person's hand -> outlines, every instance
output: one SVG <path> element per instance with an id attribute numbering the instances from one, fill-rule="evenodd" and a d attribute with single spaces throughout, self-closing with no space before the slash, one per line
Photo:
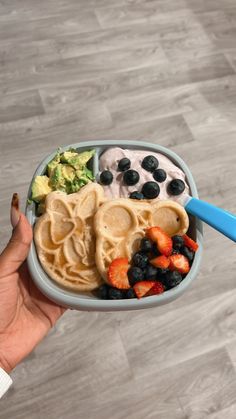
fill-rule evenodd
<path id="1" fill-rule="evenodd" d="M 27 268 L 25 260 L 28 254 L 31 241 L 32 241 L 32 229 L 25 216 L 18 209 L 18 197 L 15 193 L 13 196 L 11 212 L 11 220 L 13 227 L 12 236 L 7 246 L 0 256 L 0 365 L 6 372 L 10 372 L 19 362 L 29 354 L 48 332 L 65 310 L 64 308 L 55 304 L 42 295 L 33 283 Z"/>

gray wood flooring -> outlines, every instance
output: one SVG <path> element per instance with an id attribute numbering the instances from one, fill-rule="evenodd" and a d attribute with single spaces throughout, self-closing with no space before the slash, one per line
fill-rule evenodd
<path id="1" fill-rule="evenodd" d="M 88 139 L 130 139 L 147 140 L 169 147 L 182 156 L 193 172 L 201 198 L 236 213 L 236 0 L 28 0 L 0 0 L 0 179 L 1 191 L 0 224 L 1 228 L 0 245 L 2 250 L 10 235 L 9 204 L 13 192 L 19 192 L 23 206 L 30 179 L 37 165 L 45 155 L 60 145 Z M 167 306 L 142 312 L 108 313 L 88 313 L 68 311 L 48 336 L 13 373 L 14 385 L 0 403 L 0 419 L 203 419 L 235 419 L 236 413 L 236 245 L 206 226 L 204 259 L 198 279 L 184 296 Z"/>

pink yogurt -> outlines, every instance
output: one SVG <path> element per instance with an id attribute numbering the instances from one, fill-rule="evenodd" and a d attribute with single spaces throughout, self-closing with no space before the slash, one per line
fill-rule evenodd
<path id="1" fill-rule="evenodd" d="M 142 160 L 149 155 L 155 156 L 159 162 L 158 169 L 164 169 L 167 175 L 166 181 L 160 183 L 158 182 L 160 189 L 160 193 L 157 199 L 162 200 L 166 200 L 170 199 L 180 203 L 181 205 L 189 194 L 189 189 L 184 172 L 172 163 L 172 161 L 161 153 L 155 153 L 151 151 L 140 150 L 124 149 L 118 147 L 114 147 L 106 150 L 100 157 L 100 172 L 107 170 L 111 171 L 113 175 L 113 182 L 109 186 L 104 186 L 105 195 L 109 198 L 129 197 L 130 193 L 136 191 L 140 192 L 144 183 L 148 181 L 155 181 L 152 174 L 141 167 Z M 118 171 L 118 161 L 125 157 L 131 160 L 131 169 L 136 170 L 140 176 L 139 182 L 133 186 L 128 186 L 123 183 L 123 172 Z M 169 195 L 167 192 L 167 184 L 174 179 L 182 179 L 185 183 L 185 189 L 183 193 L 177 196 Z"/>

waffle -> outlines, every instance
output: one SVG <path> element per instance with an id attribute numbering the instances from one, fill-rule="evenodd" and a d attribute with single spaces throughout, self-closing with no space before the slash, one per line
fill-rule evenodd
<path id="1" fill-rule="evenodd" d="M 125 257 L 131 260 L 133 254 L 139 249 L 140 241 L 145 235 L 145 231 L 148 227 L 155 226 L 160 226 L 168 235 L 172 236 L 178 234 L 182 235 L 187 232 L 189 225 L 188 215 L 182 206 L 173 201 L 161 201 L 157 200 L 153 201 L 140 201 L 123 198 L 112 200 L 106 202 L 100 207 L 96 213 L 94 221 L 94 225 L 96 236 L 96 252 L 95 257 L 97 268 L 104 280 L 107 280 L 106 274 L 110 263 L 116 258 L 121 257 Z"/>
<path id="2" fill-rule="evenodd" d="M 94 183 L 90 183 L 82 188 L 79 192 L 68 195 L 58 191 L 52 192 L 46 197 L 45 206 L 45 212 L 38 220 L 34 228 L 34 238 L 39 259 L 43 268 L 52 279 L 61 285 L 75 291 L 90 291 L 95 289 L 103 282 L 95 264 L 95 237 L 93 223 L 94 215 L 99 206 L 104 202 L 104 194 L 102 186 Z"/>

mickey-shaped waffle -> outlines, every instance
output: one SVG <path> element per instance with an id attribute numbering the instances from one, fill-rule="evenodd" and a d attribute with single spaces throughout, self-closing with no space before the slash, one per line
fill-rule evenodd
<path id="1" fill-rule="evenodd" d="M 141 238 L 145 237 L 145 232 L 148 227 L 155 226 L 161 227 L 170 236 L 186 234 L 189 226 L 189 219 L 187 213 L 181 205 L 173 201 L 166 200 L 164 201 L 155 200 L 147 201 L 141 201 L 122 198 L 106 201 L 97 211 L 94 220 L 94 225 L 96 236 L 96 262 L 98 270 L 105 281 L 107 280 L 107 271 L 110 264 L 114 259 L 123 257 L 131 260 L 132 256 L 139 248 Z"/>
<path id="2" fill-rule="evenodd" d="M 79 192 L 68 195 L 62 192 L 56 191 L 49 194 L 46 199 L 45 204 L 46 209 L 44 214 L 37 220 L 34 230 L 34 237 L 39 259 L 44 269 L 51 278 L 60 284 L 75 291 L 90 291 L 97 288 L 102 282 L 101 276 L 97 269 L 95 262 L 95 248 L 94 215 L 99 207 L 104 201 L 104 194 L 102 186 L 94 183 L 90 183 L 81 189 Z"/>

